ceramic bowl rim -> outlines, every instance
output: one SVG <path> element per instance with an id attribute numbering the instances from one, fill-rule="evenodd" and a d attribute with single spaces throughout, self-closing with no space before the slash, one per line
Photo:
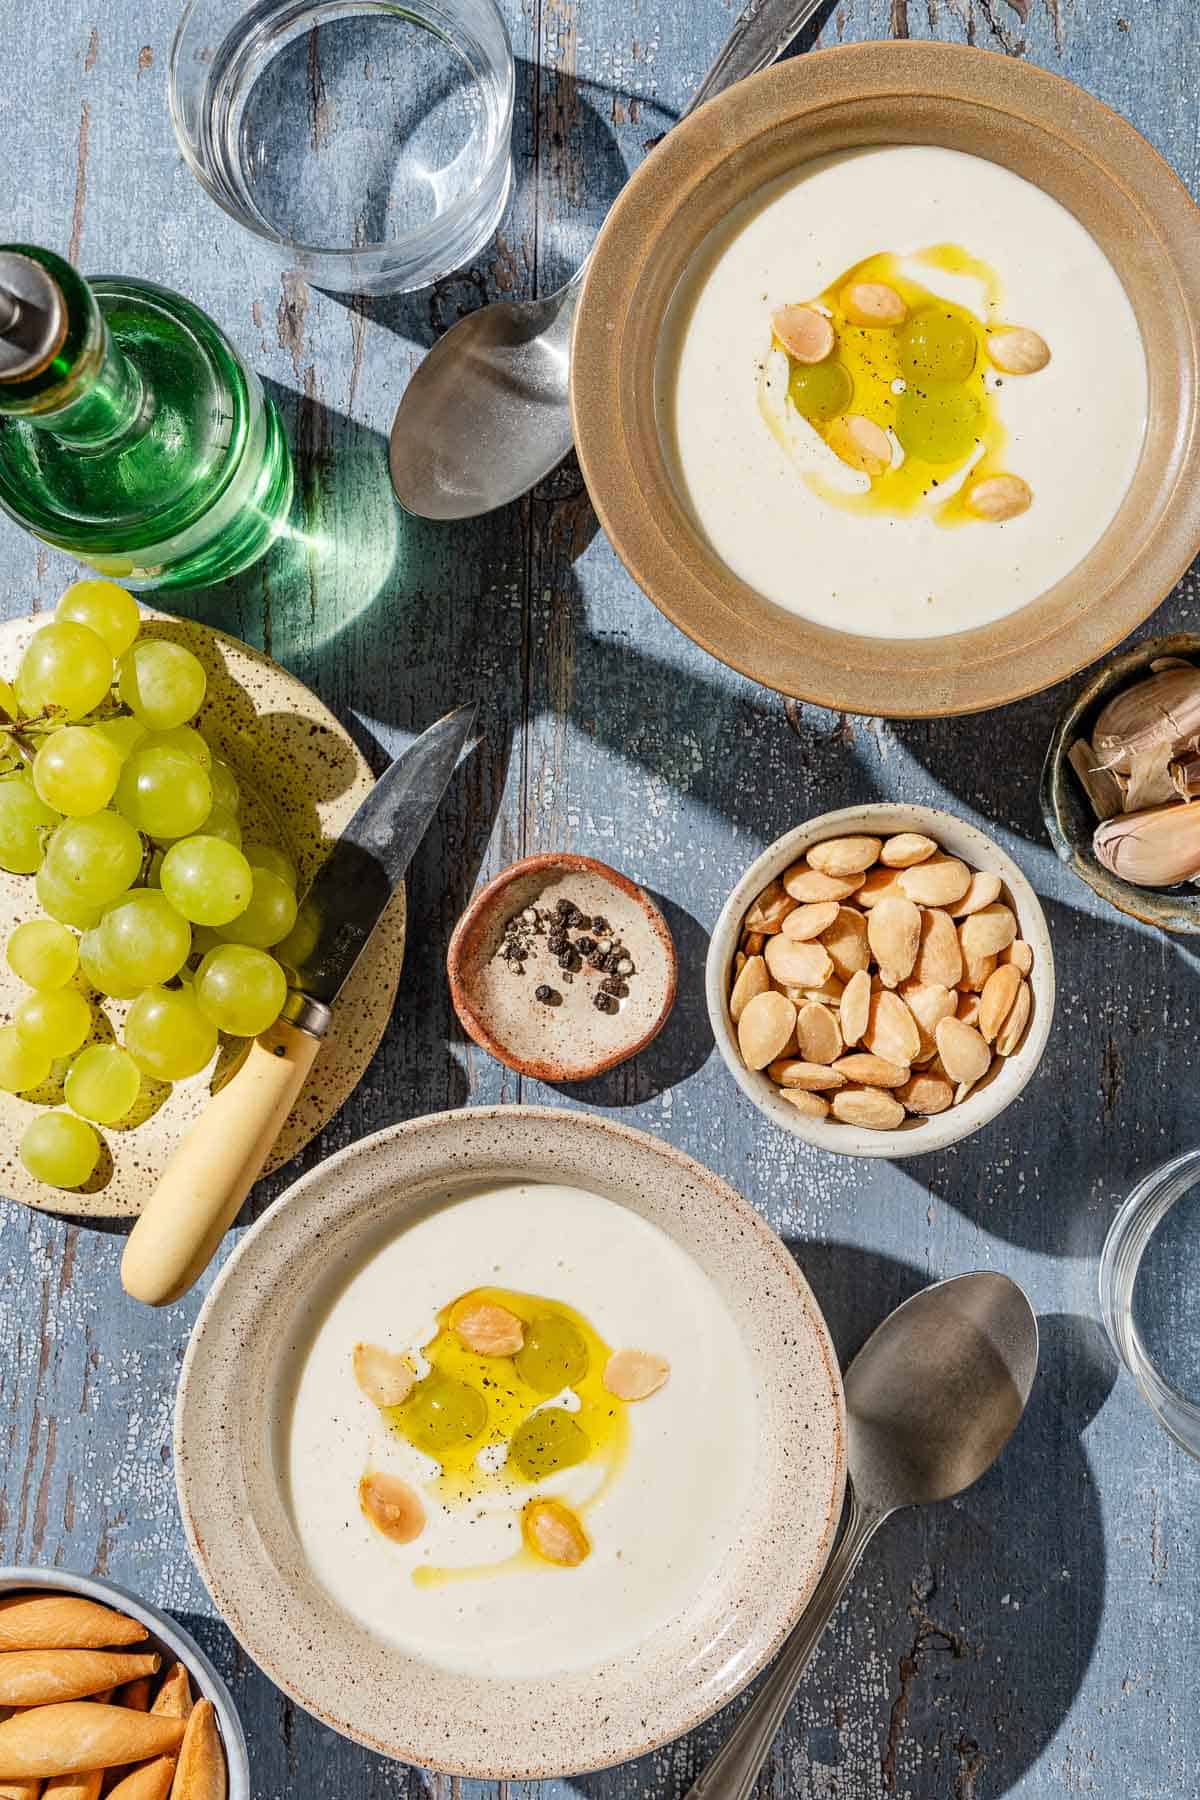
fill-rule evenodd
<path id="1" fill-rule="evenodd" d="M 983 829 L 943 809 L 917 803 L 883 802 L 849 806 L 823 813 L 781 835 L 748 866 L 725 902 L 711 936 L 705 969 L 705 990 L 710 1022 L 722 1060 L 742 1091 L 772 1123 L 820 1149 L 847 1156 L 898 1159 L 938 1152 L 982 1129 L 1016 1100 L 1037 1070 L 1052 1028 L 1056 990 L 1052 944 L 1044 910 L 1029 880 L 1011 856 Z M 805 1118 L 773 1095 L 768 1079 L 742 1064 L 727 1009 L 729 977 L 746 909 L 759 892 L 814 843 L 854 831 L 881 834 L 909 830 L 924 832 L 954 855 L 948 834 L 965 835 L 987 848 L 1016 908 L 1023 936 L 1033 944 L 1034 964 L 1029 980 L 1035 1006 L 1023 1043 L 993 1079 L 971 1093 L 963 1103 L 920 1123 L 888 1131 L 865 1130 L 837 1122 Z"/>

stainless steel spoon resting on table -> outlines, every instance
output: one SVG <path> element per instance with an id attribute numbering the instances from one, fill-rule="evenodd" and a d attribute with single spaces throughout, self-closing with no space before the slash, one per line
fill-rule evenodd
<path id="1" fill-rule="evenodd" d="M 1021 1289 L 1001 1273 L 975 1272 L 942 1281 L 910 1298 L 885 1319 L 852 1361 L 845 1375 L 848 1453 L 848 1507 L 844 1532 L 805 1610 L 765 1682 L 724 1745 L 685 1800 L 749 1800 L 759 1772 L 829 1620 L 874 1533 L 898 1508 L 948 1499 L 973 1483 L 989 1468 L 1010 1437 L 1025 1408 L 1038 1363 L 1038 1332 L 1035 1314 Z"/>
<path id="2" fill-rule="evenodd" d="M 560 462 L 573 445 L 568 395 L 573 321 L 590 256 L 566 285 L 545 298 L 524 302 L 496 301 L 462 318 L 434 344 L 408 383 L 390 433 L 390 469 L 396 497 L 407 511 L 431 519 L 469 518 L 489 512 L 522 496 Z M 681 118 L 743 78 L 771 66 L 826 0 L 750 0 Z"/>

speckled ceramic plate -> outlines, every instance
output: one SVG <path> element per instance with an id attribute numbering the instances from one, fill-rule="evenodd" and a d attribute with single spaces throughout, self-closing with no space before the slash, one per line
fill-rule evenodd
<path id="1" fill-rule="evenodd" d="M 396 1759 L 471 1776 L 539 1778 L 592 1769 L 632 1757 L 692 1728 L 737 1693 L 778 1647 L 813 1591 L 836 1531 L 844 1490 L 844 1405 L 835 1356 L 816 1301 L 785 1247 L 736 1193 L 690 1158 L 650 1137 L 585 1113 L 512 1107 L 461 1110 L 390 1128 L 335 1156 L 294 1185 L 240 1242 L 201 1311 L 185 1360 L 176 1410 L 175 1462 L 181 1507 L 191 1549 L 218 1608 L 245 1648 L 281 1688 L 328 1725 Z M 454 1193 L 512 1179 L 566 1183 L 599 1193 L 658 1225 L 693 1257 L 725 1301 L 748 1351 L 760 1417 L 758 1458 L 748 1507 L 726 1555 L 683 1614 L 618 1658 L 532 1680 L 476 1679 L 405 1653 L 361 1626 L 315 1579 L 305 1562 L 287 1508 L 280 1447 L 298 1348 L 333 1297 L 387 1236 Z M 687 1530 L 688 1495 L 662 1495 Z"/>
<path id="2" fill-rule="evenodd" d="M 202 624 L 147 611 L 142 633 L 183 643 L 199 657 L 208 673 L 208 693 L 198 721 L 217 753 L 232 766 L 242 788 L 242 821 L 247 839 L 276 843 L 292 854 L 303 890 L 374 782 L 370 769 L 344 728 L 308 688 L 252 647 Z M 238 1044 L 225 1040 L 207 1070 L 174 1086 L 146 1081 L 132 1123 L 102 1130 L 106 1151 L 88 1188 L 67 1194 L 32 1181 L 17 1160 L 17 1147 L 25 1126 L 41 1107 L 62 1101 L 61 1081 L 52 1080 L 37 1092 L 38 1105 L 0 1090 L 0 1194 L 41 1209 L 99 1218 L 139 1214 L 175 1144 L 234 1066 Z M 335 1005 L 333 1023 L 316 1065 L 277 1141 L 267 1169 L 284 1164 L 327 1124 L 360 1081 L 387 1025 L 399 979 L 405 940 L 404 888 L 399 889 L 384 922 Z M 0 872 L 0 939 L 38 910 L 32 879 Z M 11 674 L 30 635 L 47 620 L 44 614 L 0 625 L 0 672 Z M 95 1040 L 111 1040 L 128 1007 L 108 999 L 97 1010 Z M 7 1022 L 22 988 L 0 953 L 0 1022 Z"/>

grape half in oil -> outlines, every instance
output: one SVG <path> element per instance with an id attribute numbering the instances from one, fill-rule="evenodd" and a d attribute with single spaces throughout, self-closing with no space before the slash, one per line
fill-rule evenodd
<path id="1" fill-rule="evenodd" d="M 478 1437 L 487 1425 L 488 1409 L 484 1397 L 470 1386 L 436 1370 L 418 1383 L 399 1414 L 402 1428 L 413 1443 L 433 1456 L 438 1457 Z"/>
<path id="2" fill-rule="evenodd" d="M 581 1380 L 587 1373 L 589 1361 L 587 1345 L 582 1333 L 569 1320 L 553 1315 L 544 1315 L 533 1320 L 527 1327 L 524 1346 L 515 1357 L 516 1370 L 529 1387 L 540 1394 L 551 1395 Z"/>
<path id="3" fill-rule="evenodd" d="M 529 1481 L 543 1480 L 559 1470 L 585 1461 L 591 1449 L 587 1436 L 576 1420 L 558 1406 L 533 1413 L 520 1424 L 511 1441 L 509 1458 Z"/>

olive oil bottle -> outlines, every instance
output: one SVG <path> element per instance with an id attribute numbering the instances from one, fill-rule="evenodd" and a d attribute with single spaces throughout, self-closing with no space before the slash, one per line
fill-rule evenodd
<path id="1" fill-rule="evenodd" d="M 292 495 L 292 463 L 279 420 L 257 377 L 210 318 L 184 298 L 153 283 L 109 276 L 86 281 L 64 259 L 40 247 L 0 245 L 0 506 L 37 537 L 133 589 L 210 585 L 243 569 L 265 552 L 284 525 Z"/>

